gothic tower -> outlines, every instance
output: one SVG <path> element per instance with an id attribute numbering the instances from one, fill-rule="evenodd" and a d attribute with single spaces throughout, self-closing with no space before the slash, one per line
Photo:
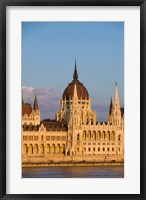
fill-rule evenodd
<path id="1" fill-rule="evenodd" d="M 96 112 L 91 110 L 91 103 L 88 91 L 87 90 L 83 84 L 78 80 L 78 76 L 76 63 L 75 61 L 75 66 L 74 70 L 73 79 L 71 83 L 67 86 L 63 93 L 61 101 L 61 106 L 60 111 L 56 113 L 56 120 L 58 121 L 62 121 L 67 124 L 69 123 L 69 119 L 71 123 L 71 121 L 69 118 L 71 114 L 73 108 L 76 107 L 78 111 L 79 117 L 77 122 L 76 120 L 76 123 L 81 124 L 95 124 L 96 122 Z"/>
<path id="2" fill-rule="evenodd" d="M 35 95 L 34 99 L 33 110 L 34 117 L 35 125 L 40 124 L 40 112 L 37 99 L 36 92 L 35 90 Z"/>
<path id="3" fill-rule="evenodd" d="M 109 112 L 109 116 L 108 118 L 110 123 L 113 123 L 118 126 L 121 126 L 121 112 L 119 99 L 118 94 L 118 89 L 117 84 L 116 82 L 115 91 L 114 102 L 112 105 L 112 98 L 111 101 Z"/>
<path id="4" fill-rule="evenodd" d="M 37 99 L 36 95 L 36 91 L 35 93 L 35 97 L 34 100 L 33 109 L 31 105 L 32 104 L 26 103 L 24 103 L 23 94 L 22 97 L 22 124 L 26 124 L 28 125 L 30 124 L 35 125 L 39 125 L 40 123 L 40 112 Z"/>

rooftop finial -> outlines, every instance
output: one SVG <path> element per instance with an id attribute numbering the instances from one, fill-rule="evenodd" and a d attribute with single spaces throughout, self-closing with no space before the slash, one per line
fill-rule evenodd
<path id="1" fill-rule="evenodd" d="M 39 110 L 38 105 L 36 94 L 36 90 L 35 88 L 35 93 L 34 104 L 33 109 L 35 110 Z"/>
<path id="2" fill-rule="evenodd" d="M 117 80 L 115 84 L 117 87 Z"/>
<path id="3" fill-rule="evenodd" d="M 75 67 L 73 77 L 74 80 L 77 80 L 78 78 L 77 70 L 76 63 L 76 58 L 75 61 Z"/>

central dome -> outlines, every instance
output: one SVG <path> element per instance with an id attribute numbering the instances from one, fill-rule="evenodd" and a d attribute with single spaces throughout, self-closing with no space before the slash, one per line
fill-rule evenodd
<path id="1" fill-rule="evenodd" d="M 73 99 L 75 84 L 76 84 L 77 95 L 79 100 L 89 100 L 89 95 L 87 90 L 84 86 L 78 79 L 77 69 L 76 66 L 76 61 L 75 64 L 75 68 L 73 76 L 73 81 L 70 83 L 69 84 L 66 88 L 63 93 L 63 98 L 62 96 L 63 100 L 67 99 L 66 100 L 72 99 L 71 100 Z"/>

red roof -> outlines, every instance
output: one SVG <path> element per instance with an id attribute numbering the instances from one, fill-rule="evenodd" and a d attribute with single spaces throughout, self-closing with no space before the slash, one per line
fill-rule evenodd
<path id="1" fill-rule="evenodd" d="M 23 115 L 27 114 L 28 116 L 32 113 L 32 109 L 31 104 L 25 103 L 27 104 L 22 104 L 22 115 Z"/>
<path id="2" fill-rule="evenodd" d="M 89 95 L 87 90 L 82 83 L 78 80 L 73 80 L 67 87 L 64 91 L 63 95 L 63 99 L 69 100 L 69 96 L 71 100 L 73 99 L 74 91 L 74 85 L 76 82 L 77 95 L 79 100 L 84 100 L 88 99 L 87 100 L 89 99 Z"/>

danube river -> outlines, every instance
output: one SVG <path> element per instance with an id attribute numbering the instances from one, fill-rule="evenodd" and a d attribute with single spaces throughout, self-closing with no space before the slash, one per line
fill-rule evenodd
<path id="1" fill-rule="evenodd" d="M 22 178 L 124 178 L 124 166 L 64 166 L 62 167 L 36 167 L 26 168 L 22 168 Z"/>

